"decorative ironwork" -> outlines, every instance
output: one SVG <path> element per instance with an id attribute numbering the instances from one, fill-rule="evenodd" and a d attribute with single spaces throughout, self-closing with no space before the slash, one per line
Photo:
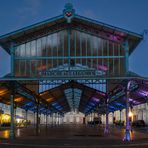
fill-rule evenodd
<path id="1" fill-rule="evenodd" d="M 71 23 L 73 16 L 74 18 L 75 10 L 73 9 L 73 5 L 71 3 L 67 3 L 66 5 L 65 3 L 65 9 L 63 10 L 63 14 L 66 19 L 68 23 Z"/>

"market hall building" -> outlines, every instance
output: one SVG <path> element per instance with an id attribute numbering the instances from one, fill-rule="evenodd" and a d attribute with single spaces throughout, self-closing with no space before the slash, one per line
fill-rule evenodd
<path id="1" fill-rule="evenodd" d="M 1 101 L 0 122 L 1 126 L 4 124 L 10 124 L 11 128 L 10 133 L 10 139 L 14 138 L 15 119 L 17 123 L 28 122 L 31 124 L 36 124 L 36 130 L 38 133 L 39 124 L 63 124 L 65 123 L 86 124 L 95 119 L 101 120 L 105 126 L 105 133 L 109 133 L 109 124 L 112 124 L 116 122 L 122 122 L 126 127 L 125 140 L 130 140 L 129 131 L 130 121 L 142 120 L 148 125 L 148 107 L 147 103 L 148 99 L 148 80 L 139 76 L 133 72 L 129 71 L 129 57 L 140 43 L 144 39 L 142 35 L 120 28 L 113 26 L 76 14 L 75 10 L 71 4 L 66 4 L 62 14 L 52 18 L 1 36 L 0 37 L 0 46 L 11 56 L 11 72 L 0 79 L 0 103 Z"/>

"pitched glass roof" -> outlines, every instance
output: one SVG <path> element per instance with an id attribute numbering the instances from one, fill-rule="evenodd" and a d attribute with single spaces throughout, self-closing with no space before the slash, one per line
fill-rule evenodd
<path id="1" fill-rule="evenodd" d="M 75 111 L 73 110 L 78 109 L 81 97 L 82 93 L 82 90 L 75 88 L 68 88 L 70 89 L 65 89 L 64 92 L 68 102 L 71 109 L 71 110 Z"/>
<path id="2" fill-rule="evenodd" d="M 139 43 L 143 38 L 144 37 L 140 34 L 134 33 L 127 30 L 123 29 L 104 23 L 81 16 L 77 14 L 74 14 L 71 24 L 72 24 L 76 27 L 84 29 L 83 27 L 88 28 L 84 30 L 94 30 L 94 32 L 97 32 L 97 30 L 99 35 L 100 33 L 102 37 L 104 33 L 111 39 L 115 39 L 117 36 L 121 38 L 126 38 L 129 40 L 130 50 L 130 54 Z M 18 40 L 26 38 L 26 40 L 27 42 L 27 38 L 28 38 L 36 33 L 34 32 L 42 32 L 40 31 L 47 32 L 44 30 L 50 30 L 50 27 L 55 26 L 57 25 L 59 30 L 60 26 L 61 28 L 60 24 L 67 24 L 67 21 L 63 14 L 58 16 L 57 16 L 47 20 L 35 24 L 18 30 L 7 34 L 5 35 L 0 36 L 0 44 L 9 54 L 10 52 L 11 43 L 12 41 L 16 42 Z M 64 27 L 66 27 L 65 25 Z"/>

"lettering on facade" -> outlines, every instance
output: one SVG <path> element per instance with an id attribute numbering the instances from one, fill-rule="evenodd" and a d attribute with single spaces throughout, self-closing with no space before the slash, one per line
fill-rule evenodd
<path id="1" fill-rule="evenodd" d="M 101 71 L 100 74 L 98 71 L 94 70 L 60 70 L 62 71 L 58 70 L 52 70 L 52 71 L 50 70 L 48 71 L 40 71 L 39 74 L 40 76 L 45 77 L 53 77 L 51 76 L 56 77 L 83 77 L 90 76 L 88 77 L 93 76 L 102 75 Z"/>

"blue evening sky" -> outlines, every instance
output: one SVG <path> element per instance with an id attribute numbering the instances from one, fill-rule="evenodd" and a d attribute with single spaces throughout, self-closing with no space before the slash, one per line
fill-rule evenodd
<path id="1" fill-rule="evenodd" d="M 71 2 L 76 10 L 76 13 L 106 23 L 138 33 L 143 34 L 143 30 L 148 30 L 148 0 L 0 0 L 0 35 L 14 31 L 18 29 L 44 20 L 55 16 L 61 14 L 63 9 L 66 2 Z M 144 77 L 148 77 L 148 34 L 146 34 L 143 40 L 130 57 L 130 70 Z M 7 74 L 10 70 L 10 58 L 8 54 L 0 47 L 0 76 Z"/>

